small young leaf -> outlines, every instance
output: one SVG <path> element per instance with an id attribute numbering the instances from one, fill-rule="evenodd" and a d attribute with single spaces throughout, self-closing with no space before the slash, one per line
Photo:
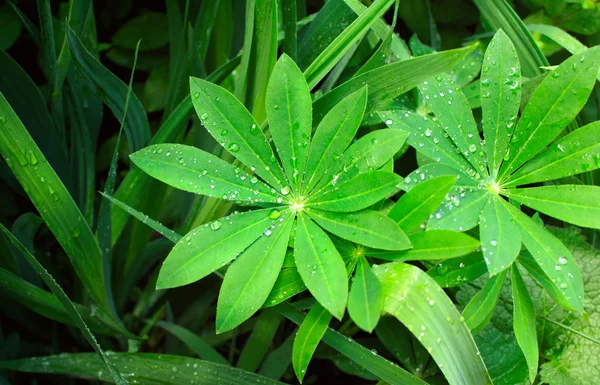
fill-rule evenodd
<path id="1" fill-rule="evenodd" d="M 361 210 L 366 208 L 387 197 L 395 188 L 397 184 L 401 181 L 401 177 L 393 173 L 385 171 L 372 171 L 360 175 L 338 186 L 334 189 L 330 189 L 307 203 L 309 207 L 327 211 L 342 212 L 351 212 Z"/>
<path id="2" fill-rule="evenodd" d="M 209 132 L 222 146 L 243 163 L 249 167 L 253 167 L 256 174 L 273 186 L 284 187 L 286 179 L 263 132 L 252 116 L 240 102 L 230 93 L 223 88 L 204 80 L 196 78 L 190 78 L 190 87 L 193 105 L 200 119 Z"/>
<path id="3" fill-rule="evenodd" d="M 498 196 L 493 196 L 486 205 L 481 213 L 480 224 L 480 237 L 483 253 L 490 275 L 493 276 L 511 266 L 521 250 L 521 239 L 518 227 L 513 223 L 514 221 L 510 213 L 506 211 Z"/>
<path id="4" fill-rule="evenodd" d="M 267 307 L 274 306 L 282 302 L 307 289 L 302 278 L 295 267 L 292 267 L 281 270 L 273 287 L 262 307 Z"/>
<path id="5" fill-rule="evenodd" d="M 462 314 L 469 329 L 474 333 L 483 330 L 490 320 L 499 297 L 501 293 L 502 289 L 508 270 L 508 268 L 487 280 L 485 286 L 472 298 L 464 309 Z"/>
<path id="6" fill-rule="evenodd" d="M 454 287 L 462 285 L 466 283 L 471 282 L 480 277 L 487 272 L 487 267 L 480 252 L 476 252 L 457 258 L 449 259 L 436 265 L 428 270 L 428 274 L 442 287 Z"/>
<path id="7" fill-rule="evenodd" d="M 352 320 L 362 329 L 371 333 L 379 321 L 383 304 L 383 298 L 381 284 L 366 260 L 362 257 L 358 259 L 355 275 L 350 292 L 348 302 L 348 312 Z"/>
<path id="8" fill-rule="evenodd" d="M 481 212 L 488 200 L 489 195 L 485 190 L 473 189 L 455 188 L 448 201 L 443 204 L 429 220 L 427 226 L 428 229 L 442 229 L 458 231 L 466 231 L 476 226 L 479 222 L 479 217 Z"/>
<path id="9" fill-rule="evenodd" d="M 283 223 L 279 223 L 273 230 L 269 230 L 269 235 L 262 236 L 244 251 L 232 264 L 226 272 L 220 291 L 217 305 L 216 326 L 217 334 L 233 329 L 249 318 L 264 304 L 276 281 L 282 266 L 294 221 L 292 216 L 287 216 Z"/>
<path id="10" fill-rule="evenodd" d="M 366 86 L 349 95 L 332 108 L 321 121 L 316 129 L 314 137 L 310 145 L 309 155 L 305 172 L 304 193 L 310 191 L 320 180 L 328 169 L 333 165 L 336 160 L 346 149 L 354 137 L 361 123 L 366 106 L 367 94 Z"/>
<path id="11" fill-rule="evenodd" d="M 300 382 L 302 382 L 311 359 L 321 339 L 325 333 L 328 325 L 332 317 L 328 311 L 317 303 L 313 307 L 303 321 L 299 328 L 294 341 L 293 346 L 292 360 L 295 374 Z"/>
<path id="12" fill-rule="evenodd" d="M 533 383 L 537 373 L 538 367 L 538 344 L 536 332 L 536 326 L 535 307 L 516 264 L 511 268 L 512 286 L 513 308 L 513 325 L 516 338 L 519 345 L 525 356 L 529 369 L 529 380 Z"/>
<path id="13" fill-rule="evenodd" d="M 312 125 L 312 102 L 309 89 L 303 74 L 293 60 L 284 54 L 275 65 L 269 81 L 266 93 L 266 110 L 270 128 L 274 143 L 289 181 L 293 189 L 298 190 L 307 161 Z"/>
<path id="14" fill-rule="evenodd" d="M 442 176 L 427 180 L 417 185 L 401 197 L 393 207 L 388 215 L 393 220 L 397 223 L 403 231 L 408 233 L 418 229 L 420 225 L 426 221 L 432 213 L 434 213 L 457 180 L 456 176 Z"/>
<path id="15" fill-rule="evenodd" d="M 177 243 L 167 257 L 161 268 L 156 285 L 157 289 L 165 289 L 185 285 L 197 281 L 223 266 L 234 258 L 253 242 L 275 222 L 270 216 L 271 210 L 265 209 L 235 214 L 225 218 L 218 219 L 192 230 Z"/>
<path id="16" fill-rule="evenodd" d="M 343 316 L 348 294 L 348 279 L 346 269 L 342 258 L 327 234 L 322 230 L 304 214 L 300 214 L 297 224 L 294 246 L 294 256 L 297 268 L 304 282 L 315 299 L 334 316 L 340 320 Z"/>
<path id="17" fill-rule="evenodd" d="M 505 190 L 505 194 L 509 197 L 521 203 L 538 211 L 566 222 L 585 227 L 600 229 L 600 187 L 596 186 L 576 185 L 559 185 L 557 186 L 546 186 L 518 189 L 511 189 Z"/>
<path id="18" fill-rule="evenodd" d="M 383 250 L 403 250 L 411 247 L 411 243 L 405 233 L 389 218 L 378 212 L 370 210 L 366 210 L 349 213 L 339 213 L 316 210 L 310 210 L 306 212 L 314 221 L 326 230 L 334 234 L 343 238 L 362 245 Z"/>

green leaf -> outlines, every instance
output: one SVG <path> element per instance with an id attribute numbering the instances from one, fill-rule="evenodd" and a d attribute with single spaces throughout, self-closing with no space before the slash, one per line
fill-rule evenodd
<path id="1" fill-rule="evenodd" d="M 269 187 L 244 171 L 209 153 L 191 146 L 176 144 L 159 144 L 150 146 L 130 155 L 131 160 L 139 167 L 154 178 L 182 190 L 198 194 L 230 200 L 243 201 L 251 203 L 258 202 L 267 202 L 274 203 L 278 202 L 278 195 Z M 283 197 L 279 196 L 280 202 Z"/>
<path id="2" fill-rule="evenodd" d="M 370 333 L 374 330 L 379 320 L 383 306 L 383 298 L 381 284 L 366 260 L 362 256 L 358 261 L 354 278 L 348 300 L 348 312 L 352 320 L 362 329 Z"/>
<path id="3" fill-rule="evenodd" d="M 394 129 L 398 129 L 410 133 L 406 141 L 419 152 L 441 164 L 450 166 L 459 170 L 473 170 L 470 164 L 461 154 L 457 154 L 454 144 L 440 125 L 431 119 L 411 111 L 392 111 L 388 112 L 379 112 L 380 116 L 387 126 Z"/>
<path id="4" fill-rule="evenodd" d="M 283 187 L 286 179 L 263 132 L 252 116 L 236 98 L 223 88 L 201 79 L 191 77 L 190 84 L 193 105 L 202 122 L 209 132 L 222 146 L 243 163 L 249 167 L 253 167 L 256 174 L 272 185 Z"/>
<path id="5" fill-rule="evenodd" d="M 396 261 L 417 260 L 434 260 L 456 258 L 472 252 L 479 247 L 479 242 L 475 239 L 465 234 L 455 232 L 446 230 L 431 230 L 429 231 L 419 232 L 409 235 L 410 242 L 412 243 L 412 249 L 399 252 L 367 252 L 367 255 L 386 260 Z"/>
<path id="6" fill-rule="evenodd" d="M 265 209 L 236 214 L 211 222 L 192 230 L 177 243 L 167 257 L 161 268 L 156 285 L 157 289 L 165 289 L 185 285 L 196 281 L 204 277 L 228 263 L 264 233 L 275 222 L 270 216 L 271 210 Z M 283 213 L 284 218 L 287 213 Z"/>
<path id="7" fill-rule="evenodd" d="M 428 270 L 428 274 L 442 287 L 456 287 L 475 280 L 487 272 L 487 267 L 481 253 L 479 252 L 475 252 L 462 257 L 449 259 L 440 263 Z"/>
<path id="8" fill-rule="evenodd" d="M 168 24 L 167 17 L 164 13 L 156 12 L 148 12 L 131 19 L 124 24 L 116 31 L 112 37 L 112 44 L 127 49 L 134 50 L 139 40 L 141 40 L 140 51 L 149 51 L 161 48 L 165 46 L 169 43 L 169 34 L 165 33 L 168 29 Z"/>
<path id="9" fill-rule="evenodd" d="M 600 168 L 600 143 L 597 139 L 600 135 L 600 122 L 593 122 L 572 132 L 556 141 L 542 152 L 525 164 L 509 177 L 503 187 L 510 187 L 557 179 Z"/>
<path id="10" fill-rule="evenodd" d="M 266 108 L 269 125 L 275 146 L 289 181 L 295 191 L 299 190 L 307 160 L 312 127 L 312 101 L 306 81 L 301 71 L 290 57 L 284 54 L 276 64 L 268 84 L 266 95 Z"/>
<path id="11" fill-rule="evenodd" d="M 100 249 L 92 232 L 72 198 L 59 178 L 56 174 L 2 94 L 0 94 L 0 152 L 50 229 L 69 257 L 77 274 L 96 302 L 106 310 L 111 310 L 104 281 L 104 274 Z"/>
<path id="12" fill-rule="evenodd" d="M 349 213 L 339 213 L 316 210 L 308 210 L 307 213 L 317 224 L 326 230 L 340 237 L 365 246 L 385 250 L 403 250 L 411 247 L 411 243 L 405 233 L 390 219 L 377 211 L 367 210 Z"/>
<path id="13" fill-rule="evenodd" d="M 292 358 L 293 365 L 296 376 L 301 383 L 311 359 L 321 339 L 325 333 L 328 325 L 332 317 L 330 313 L 324 308 L 316 303 L 302 322 L 294 340 Z"/>
<path id="14" fill-rule="evenodd" d="M 124 115 L 125 107 L 125 103 L 129 90 L 128 86 L 95 58 L 84 46 L 73 30 L 67 27 L 67 38 L 75 67 L 83 74 L 85 79 L 93 86 L 98 89 L 103 101 L 111 110 L 118 119 L 125 117 L 124 129 L 132 152 L 136 151 L 146 145 L 150 138 L 150 126 L 142 104 L 133 93 L 130 98 L 128 112 Z"/>
<path id="15" fill-rule="evenodd" d="M 409 233 L 418 229 L 421 224 L 423 223 L 434 213 L 457 180 L 456 176 L 443 176 L 430 179 L 417 185 L 401 197 L 393 207 L 387 216 L 394 220 L 403 231 Z"/>
<path id="16" fill-rule="evenodd" d="M 480 82 L 480 96 L 483 119 L 483 129 L 485 140 L 484 148 L 488 158 L 488 167 L 493 178 L 495 178 L 508 149 L 510 137 L 519 110 L 521 95 L 521 80 L 519 59 L 514 46 L 503 30 L 499 30 L 494 36 L 485 53 L 484 65 Z"/>
<path id="17" fill-rule="evenodd" d="M 530 31 L 536 33 L 540 33 L 545 36 L 551 39 L 560 45 L 572 54 L 577 54 L 583 52 L 589 48 L 587 47 L 574 37 L 565 31 L 558 27 L 552 25 L 534 24 L 528 24 L 527 27 Z"/>
<path id="18" fill-rule="evenodd" d="M 442 229 L 458 231 L 466 231 L 476 226 L 480 222 L 479 217 L 481 212 L 490 197 L 487 191 L 474 188 L 455 188 L 448 201 L 445 202 L 430 219 L 427 224 L 427 229 Z"/>
<path id="19" fill-rule="evenodd" d="M 348 294 L 348 280 L 345 265 L 339 253 L 327 234 L 322 230 L 304 214 L 300 214 L 297 224 L 294 246 L 294 256 L 299 274 L 315 299 L 334 316 L 340 320 L 343 316 Z"/>
<path id="20" fill-rule="evenodd" d="M 452 302 L 434 280 L 418 268 L 414 266 L 401 263 L 390 263 L 374 267 L 374 272 L 382 282 L 384 297 L 384 310 L 397 318 L 421 341 L 438 365 L 451 385 L 458 384 L 491 384 L 487 371 L 467 326 L 461 319 L 460 314 Z"/>
<path id="21" fill-rule="evenodd" d="M 276 305 L 307 289 L 302 278 L 295 267 L 292 267 L 281 270 L 273 287 L 262 307 L 268 307 Z"/>
<path id="22" fill-rule="evenodd" d="M 541 82 L 532 95 L 513 133 L 509 150 L 510 158 L 503 163 L 500 173 L 500 178 L 510 174 L 543 149 L 556 138 L 559 133 L 575 118 L 585 103 L 595 83 L 600 63 L 600 49 L 593 48 L 580 54 L 574 55 L 567 59 L 555 69 Z"/>
<path id="23" fill-rule="evenodd" d="M 310 89 L 314 88 L 339 61 L 349 49 L 365 35 L 371 27 L 389 8 L 393 4 L 395 0 L 376 0 L 372 5 L 348 26 L 319 54 L 304 72 L 306 78 Z"/>
<path id="24" fill-rule="evenodd" d="M 506 210 L 501 202 L 502 198 L 494 195 L 488 202 L 481 213 L 480 224 L 480 237 L 482 249 L 489 273 L 493 276 L 510 267 L 519 254 L 521 247 L 521 239 L 518 228 L 511 214 Z"/>
<path id="25" fill-rule="evenodd" d="M 284 40 L 282 44 L 283 52 L 295 61 L 297 57 L 297 5 L 296 0 L 283 0 L 282 5 L 282 18 L 284 33 Z"/>
<path id="26" fill-rule="evenodd" d="M 322 210 L 338 212 L 349 212 L 361 210 L 366 208 L 387 197 L 401 180 L 399 176 L 393 173 L 386 171 L 372 171 L 361 174 L 350 180 L 337 186 L 334 190 L 329 190 L 309 201 L 308 207 Z"/>
<path id="27" fill-rule="evenodd" d="M 306 193 L 314 188 L 330 167 L 334 165 L 337 158 L 342 155 L 354 137 L 362 121 L 367 99 L 367 87 L 360 89 L 344 98 L 329 111 L 321 121 L 318 126 L 310 146 L 308 158 L 304 175 L 304 187 L 303 192 Z"/>
<path id="28" fill-rule="evenodd" d="M 446 75 L 439 75 L 424 82 L 419 88 L 425 99 L 427 104 L 435 115 L 439 123 L 443 128 L 470 164 L 474 167 L 476 171 L 484 175 L 487 169 L 483 160 L 483 152 L 481 146 L 479 133 L 469 103 L 459 87 Z"/>
<path id="29" fill-rule="evenodd" d="M 194 382 L 198 385 L 213 385 L 217 383 L 224 385 L 283 385 L 283 383 L 261 376 L 228 366 L 187 357 L 163 354 L 143 353 L 110 353 L 109 358 L 110 362 L 116 366 L 119 371 L 130 373 L 127 377 L 129 381 L 142 384 L 157 385 L 179 385 Z M 104 366 L 94 354 L 88 353 L 69 354 L 65 353 L 57 356 L 35 357 L 26 359 L 0 362 L 0 367 L 21 372 L 53 374 L 64 374 L 79 377 L 93 378 L 104 381 L 113 382 L 111 375 L 104 370 Z M 44 361 L 44 365 L 39 364 Z"/>
<path id="30" fill-rule="evenodd" d="M 189 330 L 176 324 L 164 321 L 160 321 L 157 325 L 161 327 L 176 337 L 187 346 L 199 357 L 204 360 L 229 366 L 229 362 L 209 344 L 200 337 Z"/>
<path id="31" fill-rule="evenodd" d="M 505 194 L 509 197 L 527 206 L 545 214 L 556 218 L 579 226 L 600 229 L 600 187 L 596 186 L 576 185 L 558 185 L 556 186 L 545 186 L 517 189 L 509 189 L 505 190 Z"/>
<path id="32" fill-rule="evenodd" d="M 493 314 L 494 309 L 501 293 L 508 270 L 503 270 L 503 271 L 489 279 L 488 280 L 483 288 L 471 299 L 463 311 L 462 315 L 465 320 L 465 322 L 471 331 L 476 332 L 483 330 L 489 322 Z"/>
<path id="33" fill-rule="evenodd" d="M 511 270 L 514 315 L 513 318 L 513 325 L 515 334 L 520 347 L 524 354 L 529 368 L 529 380 L 533 383 L 537 373 L 538 367 L 538 345 L 536 331 L 536 320 L 535 307 L 519 271 L 515 264 Z"/>
<path id="34" fill-rule="evenodd" d="M 264 304 L 276 281 L 282 266 L 294 221 L 293 216 L 288 216 L 283 222 L 278 224 L 268 235 L 261 237 L 245 250 L 241 254 L 228 269 L 222 284 L 217 305 L 216 326 L 217 333 L 221 333 L 232 329 L 248 319 Z M 273 210 L 271 217 L 281 215 L 279 211 Z"/>
<path id="35" fill-rule="evenodd" d="M 236 366 L 239 368 L 249 372 L 255 372 L 264 358 L 272 343 L 279 326 L 283 318 L 279 313 L 270 309 L 266 309 L 260 313 L 251 334 L 246 341 L 244 348 L 241 353 Z"/>
<path id="36" fill-rule="evenodd" d="M 564 305 L 569 304 L 568 309 L 580 312 L 583 311 L 583 284 L 580 271 L 569 250 L 554 236 L 546 229 L 538 224 L 532 219 L 520 211 L 510 204 L 502 200 L 501 202 L 514 219 L 520 231 L 523 243 L 546 274 L 559 289 L 564 301 L 560 302 Z"/>
<path id="37" fill-rule="evenodd" d="M 316 196 L 353 178 L 360 174 L 383 167 L 402 147 L 408 134 L 394 130 L 376 130 L 364 136 L 349 147 L 339 159 L 336 159 L 335 155 L 331 157 L 334 161 L 330 169 L 312 191 L 311 195 Z"/>
<path id="38" fill-rule="evenodd" d="M 409 191 L 419 184 L 427 180 L 443 176 L 453 176 L 457 179 L 454 185 L 455 188 L 478 188 L 478 182 L 465 173 L 448 165 L 435 163 L 429 163 L 415 170 L 405 177 L 398 187 L 405 191 Z"/>

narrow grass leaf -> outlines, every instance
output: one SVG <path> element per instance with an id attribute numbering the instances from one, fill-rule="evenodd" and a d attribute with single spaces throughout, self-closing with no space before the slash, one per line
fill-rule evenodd
<path id="1" fill-rule="evenodd" d="M 265 209 L 235 214 L 225 218 L 218 219 L 194 229 L 187 234 L 175 245 L 163 264 L 160 271 L 157 282 L 157 289 L 165 289 L 185 285 L 196 281 L 204 277 L 228 263 L 264 233 L 275 221 L 269 217 L 270 210 Z"/>
<path id="2" fill-rule="evenodd" d="M 220 364 L 230 366 L 229 362 L 209 344 L 199 336 L 187 329 L 171 322 L 161 321 L 156 324 L 177 338 L 193 351 L 201 359 Z"/>
<path id="3" fill-rule="evenodd" d="M 600 65 L 600 48 L 593 48 L 584 52 L 570 57 L 561 64 L 548 75 L 535 90 L 525 108 L 512 136 L 508 154 L 510 158 L 503 163 L 500 173 L 501 178 L 513 172 L 543 149 L 556 138 L 559 133 L 572 121 L 583 107 L 593 88 Z"/>
<path id="4" fill-rule="evenodd" d="M 364 330 L 370 333 L 374 330 L 379 320 L 383 306 L 383 296 L 381 284 L 368 263 L 363 257 L 358 259 L 354 278 L 348 300 L 348 312 L 354 323 Z"/>
<path id="5" fill-rule="evenodd" d="M 493 314 L 496 304 L 501 293 L 508 270 L 508 268 L 487 280 L 486 284 L 484 286 L 469 302 L 463 311 L 462 315 L 464 318 L 466 324 L 472 332 L 476 333 L 484 329 L 489 322 Z"/>
<path id="6" fill-rule="evenodd" d="M 303 192 L 306 193 L 314 188 L 329 168 L 333 166 L 339 156 L 341 156 L 349 145 L 356 134 L 362 120 L 366 106 L 367 98 L 367 87 L 360 89 L 344 98 L 330 110 L 321 121 L 316 130 L 310 146 L 308 158 L 305 171 Z"/>
<path id="7" fill-rule="evenodd" d="M 511 134 L 515 124 L 516 117 L 519 111 L 521 95 L 521 79 L 519 59 L 515 48 L 510 39 L 503 30 L 499 30 L 494 36 L 485 52 L 483 68 L 480 83 L 480 96 L 483 119 L 483 129 L 485 140 L 485 149 L 490 175 L 495 178 L 508 148 Z"/>
<path id="8" fill-rule="evenodd" d="M 395 221 L 404 232 L 409 233 L 418 229 L 437 209 L 456 182 L 457 178 L 454 176 L 440 176 L 423 182 L 417 185 L 401 197 L 392 208 L 388 215 L 388 217 Z"/>
<path id="9" fill-rule="evenodd" d="M 384 295 L 384 310 L 400 320 L 419 340 L 425 347 L 439 366 L 446 379 L 451 385 L 458 384 L 491 384 L 487 370 L 471 334 L 467 326 L 462 319 L 460 314 L 452 302 L 437 283 L 423 271 L 414 266 L 402 263 L 390 263 L 374 267 L 374 272 L 381 281 Z"/>
<path id="10" fill-rule="evenodd" d="M 228 269 L 221 287 L 217 304 L 216 327 L 217 332 L 221 333 L 234 328 L 252 316 L 264 304 L 276 281 L 282 266 L 294 221 L 293 215 L 287 216 L 283 223 L 279 223 L 273 230 L 258 239 L 239 256 Z M 270 214 L 271 218 L 283 215 L 277 209 L 273 209 Z"/>
<path id="11" fill-rule="evenodd" d="M 493 276 L 510 267 L 519 254 L 521 247 L 521 236 L 512 216 L 505 208 L 499 196 L 493 196 L 482 210 L 480 220 L 480 238 L 482 247 L 482 251 L 490 275 Z"/>
<path id="12" fill-rule="evenodd" d="M 345 266 L 342 258 L 327 234 L 305 215 L 301 214 L 297 222 L 294 246 L 294 256 L 298 271 L 308 289 L 318 302 L 334 316 L 340 320 L 343 316 L 348 294 L 348 280 Z"/>
<path id="13" fill-rule="evenodd" d="M 573 36 L 564 30 L 558 27 L 552 25 L 536 24 L 528 24 L 527 27 L 530 31 L 535 33 L 539 33 L 552 40 L 563 47 L 572 54 L 577 54 L 583 52 L 589 48 L 586 46 Z"/>
<path id="14" fill-rule="evenodd" d="M 283 52 L 289 56 L 292 60 L 296 61 L 297 57 L 297 5 L 296 0 L 282 0 L 282 18 L 284 33 L 284 40 L 282 44 Z"/>
<path id="15" fill-rule="evenodd" d="M 536 316 L 534 304 L 531 298 L 528 290 L 518 269 L 517 265 L 513 265 L 511 270 L 512 286 L 513 310 L 513 326 L 516 338 L 519 345 L 525 356 L 528 365 L 529 373 L 529 380 L 533 383 L 537 374 L 538 368 L 538 344 L 536 332 Z"/>
<path id="16" fill-rule="evenodd" d="M 517 189 L 512 189 L 504 190 L 507 196 L 525 205 L 538 211 L 569 223 L 584 227 L 600 229 L 600 187 L 596 186 L 578 185 L 559 185 L 555 186 L 545 186 Z"/>
<path id="17" fill-rule="evenodd" d="M 269 144 L 259 125 L 246 109 L 234 96 L 224 89 L 207 81 L 196 78 L 190 78 L 190 86 L 193 105 L 200 119 L 211 135 L 227 150 L 244 164 L 255 168 L 255 173 L 271 185 L 283 187 L 286 180 Z"/>
<path id="18" fill-rule="evenodd" d="M 283 318 L 279 313 L 269 309 L 265 309 L 260 314 L 251 334 L 248 338 L 241 353 L 236 366 L 248 372 L 255 372 L 266 355 L 272 343 L 279 326 Z"/>
<path id="19" fill-rule="evenodd" d="M 318 345 L 321 339 L 325 333 L 332 316 L 327 310 L 318 304 L 315 304 L 306 317 L 302 322 L 294 340 L 292 356 L 292 362 L 296 376 L 301 383 L 306 373 L 307 368 Z"/>
<path id="20" fill-rule="evenodd" d="M 307 160 L 312 127 L 312 100 L 306 81 L 301 71 L 292 59 L 284 54 L 275 65 L 267 87 L 266 96 L 266 110 L 270 128 L 274 143 L 290 184 L 295 191 L 299 190 Z"/>

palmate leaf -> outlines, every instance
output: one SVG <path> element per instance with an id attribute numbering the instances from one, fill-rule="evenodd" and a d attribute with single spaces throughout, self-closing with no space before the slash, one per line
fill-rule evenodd
<path id="1" fill-rule="evenodd" d="M 278 153 L 289 181 L 293 190 L 299 190 L 308 155 L 312 126 L 312 102 L 309 89 L 304 76 L 293 60 L 284 54 L 276 64 L 268 84 L 266 99 L 266 107 L 270 130 Z"/>
<path id="2" fill-rule="evenodd" d="M 266 202 L 275 203 L 283 199 L 280 195 L 255 177 L 248 174 L 244 171 L 211 154 L 191 146 L 176 144 L 159 144 L 150 146 L 130 155 L 130 157 L 134 164 L 153 177 L 181 190 L 224 199 L 251 202 Z"/>
<path id="3" fill-rule="evenodd" d="M 295 373 L 300 382 L 303 380 L 309 363 L 321 339 L 325 333 L 328 325 L 332 317 L 330 313 L 324 308 L 316 303 L 302 322 L 294 340 L 293 347 L 292 360 Z"/>
<path id="4" fill-rule="evenodd" d="M 485 365 L 482 360 L 468 328 L 452 302 L 434 280 L 415 266 L 402 263 L 391 263 L 375 267 L 374 271 L 382 283 L 384 296 L 384 310 L 399 319 L 419 340 L 425 347 L 434 359 L 450 384 L 491 384 Z"/>
<path id="5" fill-rule="evenodd" d="M 381 284 L 368 263 L 363 257 L 358 259 L 354 278 L 348 300 L 348 312 L 352 320 L 362 329 L 370 333 L 374 330 L 378 323 L 383 305 L 383 294 Z"/>

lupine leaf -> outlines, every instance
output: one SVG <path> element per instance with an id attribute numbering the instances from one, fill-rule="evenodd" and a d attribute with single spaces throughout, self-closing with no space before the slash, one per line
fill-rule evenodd
<path id="1" fill-rule="evenodd" d="M 452 197 L 439 208 L 436 213 L 432 216 L 427 225 L 428 229 L 442 229 L 458 231 L 466 231 L 476 226 L 479 222 L 479 216 L 488 199 L 489 195 L 486 191 L 475 188 L 463 189 L 455 189 Z"/>
<path id="2" fill-rule="evenodd" d="M 295 373 L 300 382 L 302 382 L 311 359 L 321 339 L 325 333 L 328 325 L 332 317 L 330 313 L 324 308 L 316 303 L 302 322 L 294 340 L 292 358 L 293 365 Z"/>
<path id="3" fill-rule="evenodd" d="M 538 345 L 536 331 L 536 317 L 535 308 L 532 300 L 519 271 L 517 265 L 513 265 L 511 271 L 514 315 L 513 318 L 513 325 L 516 338 L 525 356 L 529 369 L 529 380 L 533 383 L 537 374 L 538 366 Z"/>
<path id="4" fill-rule="evenodd" d="M 442 287 L 456 287 L 475 280 L 487 272 L 487 267 L 480 252 L 475 252 L 462 257 L 449 259 L 440 263 L 428 270 L 428 274 Z"/>
<path id="5" fill-rule="evenodd" d="M 487 280 L 485 285 L 469 302 L 462 313 L 466 324 L 472 332 L 476 332 L 483 330 L 490 320 L 499 297 L 501 293 L 502 289 L 508 270 L 508 268 Z"/>
<path id="6" fill-rule="evenodd" d="M 383 297 L 381 285 L 377 277 L 372 271 L 367 261 L 362 257 L 358 259 L 355 274 L 348 300 L 348 312 L 352 320 L 362 329 L 371 333 L 379 321 L 383 304 Z"/>

